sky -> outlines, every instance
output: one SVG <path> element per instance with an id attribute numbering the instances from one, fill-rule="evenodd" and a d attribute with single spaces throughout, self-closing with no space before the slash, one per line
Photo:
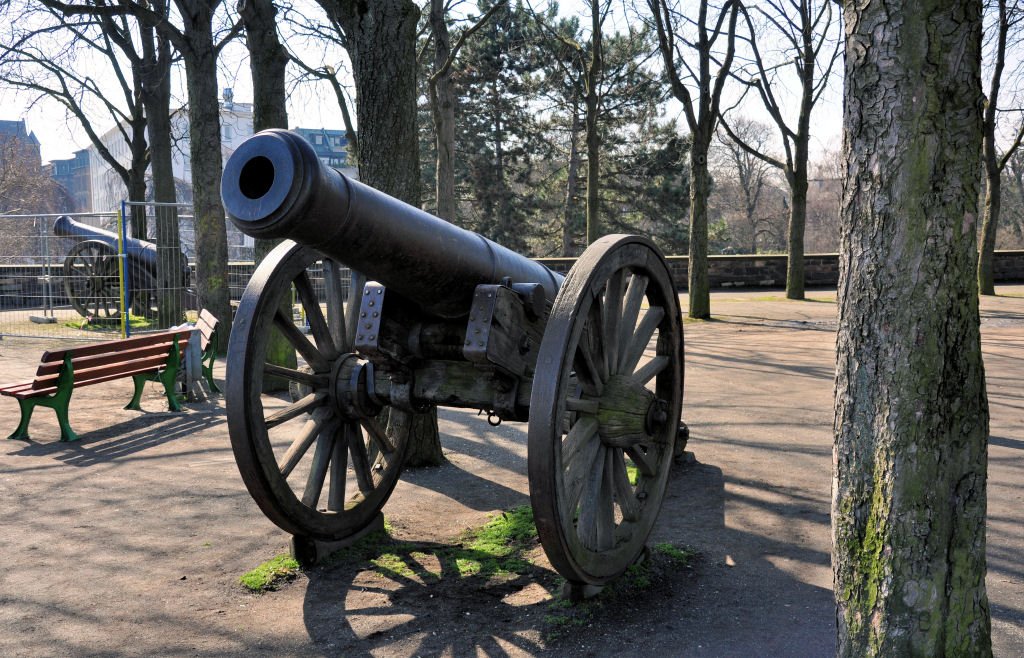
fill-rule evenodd
<path id="1" fill-rule="evenodd" d="M 90 146 L 89 140 L 77 120 L 55 101 L 46 98 L 32 104 L 32 96 L 7 88 L 0 88 L 0 119 L 9 120 L 25 119 L 29 129 L 40 140 L 43 162 L 72 157 L 75 151 Z M 290 127 L 343 129 L 341 115 L 331 90 L 325 85 L 307 85 L 294 89 L 289 99 L 289 113 Z M 815 110 L 812 160 L 826 150 L 838 148 L 841 128 L 841 83 L 836 75 L 830 91 Z M 227 48 L 222 56 L 218 79 L 220 89 L 233 88 L 235 102 L 251 103 L 252 93 L 244 44 L 238 41 Z M 340 53 L 324 51 L 309 45 L 310 61 L 329 63 L 340 58 Z M 770 121 L 757 100 L 743 105 L 742 113 L 766 122 Z M 183 71 L 177 70 L 174 79 L 176 104 L 183 104 L 186 97 Z M 578 0 L 570 0 L 561 4 L 562 15 L 576 13 L 584 17 L 590 16 Z M 666 109 L 666 116 L 678 119 L 681 126 L 685 125 L 678 103 L 669 103 Z M 113 127 L 113 123 L 107 114 L 96 122 L 101 133 Z M 580 22 L 586 26 L 589 19 Z"/>

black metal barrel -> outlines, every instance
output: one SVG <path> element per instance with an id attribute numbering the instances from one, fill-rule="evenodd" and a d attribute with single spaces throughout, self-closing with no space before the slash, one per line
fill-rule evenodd
<path id="1" fill-rule="evenodd" d="M 118 250 L 118 236 L 114 233 L 103 229 L 78 222 L 63 214 L 56 219 L 53 228 L 53 232 L 56 236 L 75 238 L 82 240 L 95 240 L 103 243 L 112 249 L 115 254 Z M 143 264 L 146 268 L 155 272 L 157 261 L 156 244 L 147 241 L 131 238 L 125 238 L 125 252 L 129 258 Z"/>
<path id="2" fill-rule="evenodd" d="M 477 284 L 497 284 L 507 277 L 514 283 L 540 283 L 549 300 L 553 300 L 564 277 L 534 261 L 352 179 L 321 163 L 310 145 L 301 136 L 281 129 L 260 132 L 242 144 L 227 161 L 222 181 L 222 197 L 228 216 L 241 231 L 256 238 L 287 238 L 316 249 L 392 289 L 429 312 L 442 317 L 458 317 L 468 313 Z"/>

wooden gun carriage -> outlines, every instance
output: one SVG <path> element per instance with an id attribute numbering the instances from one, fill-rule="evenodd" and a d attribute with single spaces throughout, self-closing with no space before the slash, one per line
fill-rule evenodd
<path id="1" fill-rule="evenodd" d="M 528 421 L 528 471 L 531 503 L 540 538 L 551 563 L 570 583 L 600 585 L 621 573 L 640 556 L 660 508 L 680 429 L 683 382 L 683 335 L 677 294 L 664 258 L 649 239 L 613 234 L 594 243 L 565 277 L 472 232 L 463 230 L 323 166 L 301 136 L 273 129 L 250 138 L 228 159 L 221 192 L 229 217 L 241 231 L 257 238 L 288 238 L 263 260 L 245 290 L 236 314 L 228 352 L 226 398 L 231 442 L 241 474 L 252 496 L 272 522 L 296 536 L 332 542 L 354 536 L 375 520 L 398 480 L 409 445 L 411 420 L 432 405 L 480 409 L 494 419 Z M 272 334 L 282 334 L 297 357 L 293 368 L 267 357 Z M 292 396 L 263 392 L 267 376 L 290 381 Z"/>
<path id="2" fill-rule="evenodd" d="M 63 272 L 65 293 L 73 307 L 80 315 L 99 319 L 120 317 L 120 279 L 118 261 L 118 236 L 110 231 L 75 221 L 64 214 L 56 219 L 52 230 L 56 236 L 79 239 L 70 249 L 63 263 Z M 124 241 L 128 279 L 126 305 L 137 315 L 153 319 L 157 313 L 157 244 L 127 236 Z M 188 290 L 191 276 L 191 272 L 184 254 L 179 254 L 181 273 L 180 283 L 187 296 L 185 302 L 195 302 L 194 293 Z"/>

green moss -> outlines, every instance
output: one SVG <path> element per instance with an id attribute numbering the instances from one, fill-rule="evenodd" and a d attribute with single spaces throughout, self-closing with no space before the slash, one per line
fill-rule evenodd
<path id="1" fill-rule="evenodd" d="M 692 565 L 698 554 L 696 550 L 691 547 L 678 547 L 670 543 L 664 542 L 653 545 L 653 550 L 658 553 L 666 557 L 677 566 L 688 567 Z"/>
<path id="2" fill-rule="evenodd" d="M 294 579 L 300 569 L 297 561 L 289 555 L 281 554 L 263 563 L 254 569 L 241 576 L 239 580 L 241 584 L 252 592 L 259 593 L 276 590 L 281 583 Z"/>
<path id="3" fill-rule="evenodd" d="M 120 329 L 121 323 L 119 318 L 107 318 L 93 317 L 89 318 L 82 317 L 64 321 L 62 325 L 66 327 L 86 331 L 116 331 Z M 133 315 L 129 315 L 129 324 L 132 329 L 147 329 L 152 327 L 152 322 L 145 317 Z"/>

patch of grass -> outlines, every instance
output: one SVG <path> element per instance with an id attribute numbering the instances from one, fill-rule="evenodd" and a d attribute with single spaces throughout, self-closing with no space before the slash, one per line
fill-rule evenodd
<path id="1" fill-rule="evenodd" d="M 281 554 L 263 563 L 239 578 L 241 584 L 254 593 L 261 593 L 276 590 L 282 582 L 293 580 L 299 571 L 299 563 L 289 555 Z"/>
<path id="2" fill-rule="evenodd" d="M 325 563 L 329 565 L 344 562 L 365 562 L 382 577 L 395 577 L 412 578 L 416 576 L 440 578 L 442 574 L 434 573 L 423 568 L 421 563 L 425 558 L 434 557 L 443 565 L 450 565 L 460 577 L 504 578 L 525 573 L 533 567 L 524 555 L 536 545 L 537 533 L 530 506 L 522 506 L 496 516 L 483 526 L 468 531 L 461 536 L 455 545 L 442 546 L 396 541 L 390 537 L 389 526 L 385 521 L 385 531 L 368 535 L 355 544 L 333 554 Z"/>
<path id="3" fill-rule="evenodd" d="M 109 319 L 103 318 L 88 318 L 80 317 L 73 319 L 67 320 L 62 323 L 65 327 L 87 331 L 112 331 L 117 330 L 121 327 L 120 319 L 116 318 Z M 133 315 L 129 315 L 129 324 L 132 329 L 146 329 L 152 327 L 152 322 L 144 317 Z"/>
<path id="4" fill-rule="evenodd" d="M 653 545 L 653 551 L 666 557 L 677 566 L 688 567 L 692 565 L 698 554 L 696 550 L 689 546 L 679 547 L 667 542 L 663 542 Z"/>

